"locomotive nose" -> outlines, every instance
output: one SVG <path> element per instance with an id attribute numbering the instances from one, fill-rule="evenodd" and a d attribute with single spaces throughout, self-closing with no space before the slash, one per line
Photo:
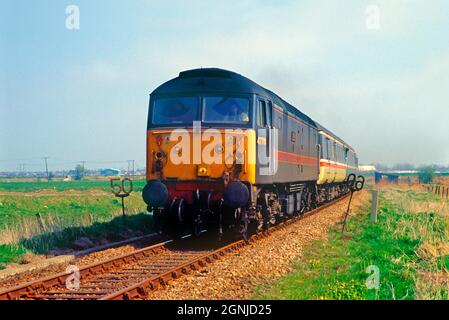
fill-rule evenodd
<path id="1" fill-rule="evenodd" d="M 228 185 L 224 191 L 224 200 L 225 204 L 234 209 L 244 207 L 248 203 L 249 199 L 249 191 L 247 187 L 243 183 L 239 181 L 231 181 Z"/>
<path id="2" fill-rule="evenodd" d="M 160 207 L 167 203 L 168 197 L 168 189 L 164 184 L 159 181 L 149 181 L 143 189 L 142 194 L 143 199 L 146 204 L 151 207 Z"/>

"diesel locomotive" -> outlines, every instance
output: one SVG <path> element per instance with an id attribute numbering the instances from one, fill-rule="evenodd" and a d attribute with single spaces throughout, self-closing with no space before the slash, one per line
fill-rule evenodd
<path id="1" fill-rule="evenodd" d="M 150 94 L 147 130 L 147 183 L 142 192 L 143 198 L 153 215 L 156 226 L 161 232 L 182 235 L 188 233 L 199 234 L 204 230 L 216 229 L 220 237 L 223 233 L 235 231 L 245 237 L 256 230 L 263 230 L 283 219 L 302 214 L 324 203 L 337 198 L 348 192 L 347 177 L 358 170 L 358 159 L 355 150 L 346 142 L 271 91 L 266 89 L 240 74 L 217 68 L 185 70 L 177 77 L 163 84 Z"/>

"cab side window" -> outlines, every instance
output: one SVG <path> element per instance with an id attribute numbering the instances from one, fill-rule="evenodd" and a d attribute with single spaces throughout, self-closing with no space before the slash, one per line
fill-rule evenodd
<path id="1" fill-rule="evenodd" d="M 263 127 L 263 128 L 267 126 L 267 120 L 266 116 L 267 112 L 266 108 L 267 106 L 265 101 L 259 100 L 258 106 L 257 109 L 257 123 L 258 127 Z"/>
<path id="2" fill-rule="evenodd" d="M 273 106 L 271 100 L 270 102 L 269 100 L 268 105 L 266 109 L 266 118 L 267 124 L 268 126 L 272 126 L 272 112 Z"/>

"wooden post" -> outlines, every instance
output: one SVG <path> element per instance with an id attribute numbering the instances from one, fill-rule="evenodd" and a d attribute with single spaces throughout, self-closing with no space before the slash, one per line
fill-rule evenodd
<path id="1" fill-rule="evenodd" d="M 372 192 L 372 203 L 370 220 L 373 222 L 377 222 L 378 203 L 378 190 L 373 189 Z"/>
<path id="2" fill-rule="evenodd" d="M 449 198 L 449 187 L 447 187 L 446 190 L 446 198 Z"/>
<path id="3" fill-rule="evenodd" d="M 40 228 L 41 230 L 41 232 L 45 232 L 45 229 L 44 225 L 43 220 L 39 212 L 37 214 L 36 212 L 36 217 Z"/>

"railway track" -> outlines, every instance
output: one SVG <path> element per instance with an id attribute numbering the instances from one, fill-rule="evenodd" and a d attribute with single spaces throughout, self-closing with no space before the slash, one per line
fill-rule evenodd
<path id="1" fill-rule="evenodd" d="M 67 286 L 67 281 L 73 279 L 73 273 L 62 273 L 19 285 L 0 292 L 0 300 L 124 300 L 144 298 L 150 291 L 157 290 L 164 286 L 170 281 L 178 278 L 185 274 L 197 271 L 216 260 L 229 253 L 240 249 L 248 244 L 246 241 L 242 240 L 220 246 L 213 244 L 206 245 L 202 242 L 191 239 L 183 239 L 176 241 L 167 241 L 154 245 L 117 257 L 79 268 L 79 287 Z M 270 229 L 270 233 L 318 212 L 347 198 L 346 196 L 328 203 L 301 216 L 283 222 Z M 266 236 L 261 234 L 251 236 L 251 242 Z"/>

